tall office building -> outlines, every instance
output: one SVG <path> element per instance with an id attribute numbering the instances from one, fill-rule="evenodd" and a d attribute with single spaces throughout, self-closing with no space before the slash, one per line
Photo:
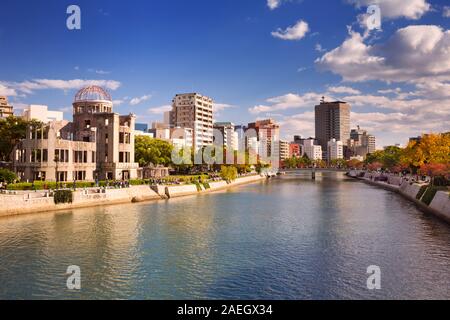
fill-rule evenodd
<path id="1" fill-rule="evenodd" d="M 205 146 L 209 146 L 213 144 L 213 101 L 211 98 L 195 93 L 189 93 L 185 94 L 177 94 L 173 100 L 172 109 L 169 115 L 170 117 L 170 127 L 190 128 L 193 129 L 193 141 L 194 149 L 197 150 Z"/>
<path id="2" fill-rule="evenodd" d="M 351 107 L 348 103 L 339 101 L 331 102 L 325 102 L 323 99 L 320 104 L 315 107 L 315 134 L 319 144 L 322 146 L 323 155 L 324 159 L 328 159 L 327 151 L 328 147 L 328 142 L 333 139 L 337 141 L 348 141 L 350 137 L 350 111 Z"/>
<path id="3" fill-rule="evenodd" d="M 3 119 L 13 115 L 13 107 L 10 105 L 9 104 L 6 96 L 0 96 L 0 119 Z"/>

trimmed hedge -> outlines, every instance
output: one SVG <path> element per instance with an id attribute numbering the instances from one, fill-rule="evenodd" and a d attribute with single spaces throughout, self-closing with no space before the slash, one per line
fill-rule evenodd
<path id="1" fill-rule="evenodd" d="M 207 175 L 195 175 L 191 176 L 170 176 L 160 179 L 130 180 L 129 184 L 133 186 L 142 185 L 146 185 L 150 184 L 152 180 L 158 180 L 164 183 L 172 183 L 177 181 L 182 183 L 191 184 L 198 182 L 204 183 L 210 177 Z M 38 181 L 33 182 L 35 183 L 23 183 L 9 184 L 7 187 L 8 190 L 15 191 L 22 191 L 45 190 L 54 190 L 58 188 L 56 182 Z M 96 187 L 95 182 L 88 182 L 76 181 L 76 188 L 87 188 Z M 66 182 L 60 182 L 58 186 L 64 186 L 64 184 L 66 188 L 73 188 L 73 182 L 68 181 Z M 103 187 L 107 186 L 107 181 L 99 181 L 99 187 Z M 114 185 L 114 181 L 109 181 L 109 185 L 112 186 Z"/>
<path id="2" fill-rule="evenodd" d="M 54 193 L 54 203 L 57 204 L 63 204 L 72 203 L 73 201 L 73 194 L 71 190 L 56 190 Z"/>
<path id="3" fill-rule="evenodd" d="M 53 190 L 58 188 L 56 182 L 36 181 L 33 183 L 21 183 L 11 184 L 7 186 L 7 190 L 17 191 L 21 191 L 44 190 Z M 76 188 L 89 188 L 95 186 L 95 182 L 76 182 Z M 64 185 L 68 188 L 73 188 L 73 182 L 60 182 L 58 186 Z M 105 186 L 107 182 L 100 182 L 99 185 L 101 186 Z"/>

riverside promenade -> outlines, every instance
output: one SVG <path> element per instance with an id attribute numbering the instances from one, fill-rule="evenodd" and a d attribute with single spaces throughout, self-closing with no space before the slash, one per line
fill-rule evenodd
<path id="1" fill-rule="evenodd" d="M 359 170 L 351 170 L 348 174 L 349 176 L 360 180 L 366 183 L 398 193 L 407 199 L 413 202 L 425 212 L 436 216 L 450 223 L 450 195 L 449 191 L 441 190 L 437 191 L 429 204 L 425 203 L 424 200 L 426 190 L 429 186 L 429 182 L 416 182 L 410 177 L 402 177 L 397 175 L 374 172 L 370 172 Z M 385 181 L 379 181 L 383 177 Z"/>
<path id="2" fill-rule="evenodd" d="M 0 195 L 0 201 L 2 205 L 0 208 L 0 217 L 7 216 L 45 212 L 107 205 L 161 200 L 185 196 L 195 195 L 223 190 L 245 184 L 257 182 L 268 178 L 264 175 L 248 175 L 250 176 L 239 177 L 235 180 L 230 182 L 222 181 L 209 182 L 206 186 L 202 184 L 197 185 L 193 184 L 179 185 L 149 185 L 131 186 L 127 188 L 91 188 L 79 189 L 72 192 L 73 196 L 72 203 L 59 204 L 55 204 L 54 198 L 49 191 L 38 191 L 34 192 L 26 191 L 3 191 Z"/>

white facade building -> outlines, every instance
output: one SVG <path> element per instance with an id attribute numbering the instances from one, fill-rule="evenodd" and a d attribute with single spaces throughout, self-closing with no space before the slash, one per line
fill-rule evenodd
<path id="1" fill-rule="evenodd" d="M 181 149 L 186 147 L 190 148 L 193 147 L 193 129 L 189 128 L 172 128 L 171 131 L 171 138 L 170 140 L 172 144 L 175 148 Z"/>
<path id="2" fill-rule="evenodd" d="M 344 159 L 344 155 L 343 146 L 344 146 L 342 141 L 336 141 L 336 139 L 333 139 L 328 142 L 327 156 L 328 154 L 328 161 L 330 161 L 340 159 Z"/>
<path id="3" fill-rule="evenodd" d="M 322 160 L 322 147 L 319 145 L 315 145 L 315 139 L 305 139 L 303 142 L 303 146 L 304 154 L 306 154 L 310 160 L 316 161 L 317 160 Z"/>
<path id="4" fill-rule="evenodd" d="M 218 122 L 214 124 L 214 128 L 220 131 L 223 137 L 223 143 L 229 150 L 233 150 L 235 151 L 239 150 L 239 137 L 238 132 L 235 131 L 235 126 L 233 123 L 229 122 Z"/>
<path id="5" fill-rule="evenodd" d="M 53 121 L 62 121 L 63 119 L 63 112 L 59 111 L 52 111 L 48 110 L 48 106 L 44 105 L 30 105 L 25 109 L 24 110 L 22 116 L 26 121 L 37 120 L 42 122 L 46 124 Z"/>

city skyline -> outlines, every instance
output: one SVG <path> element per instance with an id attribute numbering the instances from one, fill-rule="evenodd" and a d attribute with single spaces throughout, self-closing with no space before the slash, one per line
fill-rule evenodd
<path id="1" fill-rule="evenodd" d="M 315 3 L 308 1 L 276 1 L 254 0 L 239 4 L 239 11 L 227 3 L 199 1 L 190 4 L 177 1 L 151 3 L 135 1 L 126 6 L 114 3 L 78 1 L 82 15 L 82 30 L 70 31 L 65 26 L 67 3 L 50 3 L 45 6 L 34 3 L 26 3 L 28 10 L 23 10 L 24 1 L 5 1 L 0 17 L 0 43 L 9 50 L 0 52 L 0 60 L 4 62 L 0 79 L 0 95 L 8 95 L 9 102 L 20 112 L 27 104 L 45 104 L 52 110 L 64 110 L 66 119 L 70 120 L 71 95 L 86 84 L 98 84 L 106 87 L 112 93 L 117 113 L 135 112 L 139 121 L 148 123 L 161 120 L 163 111 L 169 111 L 173 95 L 179 92 L 200 92 L 215 99 L 215 120 L 244 124 L 258 119 L 273 118 L 281 125 L 283 138 L 291 140 L 293 135 L 314 136 L 314 107 L 324 95 L 327 100 L 344 100 L 352 106 L 351 129 L 359 125 L 377 137 L 378 147 L 399 143 L 405 144 L 409 137 L 428 132 L 447 132 L 450 118 L 449 57 L 443 54 L 449 47 L 449 21 L 444 1 L 419 0 L 406 2 L 398 1 L 378 1 L 382 14 L 382 31 L 367 31 L 358 21 L 367 8 L 367 1 L 358 0 Z M 413 70 L 405 67 L 412 62 L 418 67 Z M 208 44 L 203 51 L 201 42 Z"/>

